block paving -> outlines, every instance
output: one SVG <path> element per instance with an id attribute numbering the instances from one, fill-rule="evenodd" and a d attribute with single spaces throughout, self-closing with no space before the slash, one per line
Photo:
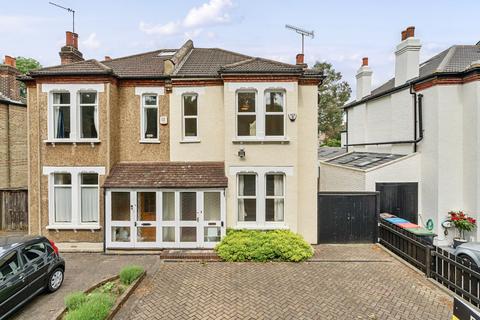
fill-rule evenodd
<path id="1" fill-rule="evenodd" d="M 315 257 L 311 262 L 297 263 L 278 263 L 162 262 L 152 280 L 141 285 L 136 302 L 127 310 L 123 310 L 123 316 L 117 318 L 140 320 L 147 319 L 412 319 L 435 320 L 451 318 L 452 298 L 435 286 L 422 275 L 409 268 L 387 254 L 379 247 L 370 245 L 340 246 L 325 245 L 316 247 Z"/>

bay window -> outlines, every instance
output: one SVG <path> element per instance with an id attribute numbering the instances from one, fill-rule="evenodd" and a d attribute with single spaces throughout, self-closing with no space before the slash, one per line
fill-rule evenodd
<path id="1" fill-rule="evenodd" d="M 196 139 L 198 136 L 198 94 L 185 94 L 182 96 L 183 116 L 183 140 Z"/>
<path id="2" fill-rule="evenodd" d="M 257 133 L 256 128 L 256 91 L 243 91 L 237 93 L 237 136 L 256 136 Z"/>
<path id="3" fill-rule="evenodd" d="M 141 129 L 141 141 L 158 141 L 159 137 L 158 114 L 158 96 L 155 94 L 146 94 L 142 96 Z"/>
<path id="4" fill-rule="evenodd" d="M 284 93 L 281 91 L 267 91 L 265 94 L 265 136 L 284 136 L 284 126 L 285 122 L 284 107 Z"/>

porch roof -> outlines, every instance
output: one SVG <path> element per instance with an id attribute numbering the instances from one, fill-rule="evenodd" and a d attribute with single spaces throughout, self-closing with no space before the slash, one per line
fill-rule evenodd
<path id="1" fill-rule="evenodd" d="M 157 162 L 155 163 L 120 163 L 114 166 L 105 181 L 102 187 L 109 188 L 225 188 L 228 184 L 228 180 L 225 175 L 224 162 Z"/>

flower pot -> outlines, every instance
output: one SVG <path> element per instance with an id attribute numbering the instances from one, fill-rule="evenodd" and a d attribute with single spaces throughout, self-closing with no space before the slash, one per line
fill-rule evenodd
<path id="1" fill-rule="evenodd" d="M 468 242 L 466 241 L 468 240 L 456 238 L 452 240 L 454 241 L 453 247 L 456 248 L 460 245 Z"/>

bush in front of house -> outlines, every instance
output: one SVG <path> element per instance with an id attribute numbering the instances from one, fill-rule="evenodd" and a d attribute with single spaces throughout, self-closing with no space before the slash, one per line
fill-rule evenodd
<path id="1" fill-rule="evenodd" d="M 121 270 L 119 275 L 120 277 L 120 281 L 125 285 L 129 285 L 134 281 L 139 278 L 144 271 L 143 267 L 135 265 L 131 265 L 125 267 Z"/>
<path id="2" fill-rule="evenodd" d="M 107 293 L 92 293 L 86 296 L 86 300 L 79 305 L 75 305 L 75 309 L 69 309 L 69 311 L 66 315 L 64 319 L 67 320 L 101 320 L 105 319 L 108 315 L 115 301 L 115 297 Z"/>
<path id="3" fill-rule="evenodd" d="M 222 260 L 231 262 L 254 261 L 262 262 L 269 261 L 285 261 L 298 262 L 303 261 L 313 256 L 313 248 L 299 235 L 288 230 L 273 230 L 269 231 L 249 230 L 229 230 L 226 237 L 217 245 L 215 249 L 217 253 Z"/>

